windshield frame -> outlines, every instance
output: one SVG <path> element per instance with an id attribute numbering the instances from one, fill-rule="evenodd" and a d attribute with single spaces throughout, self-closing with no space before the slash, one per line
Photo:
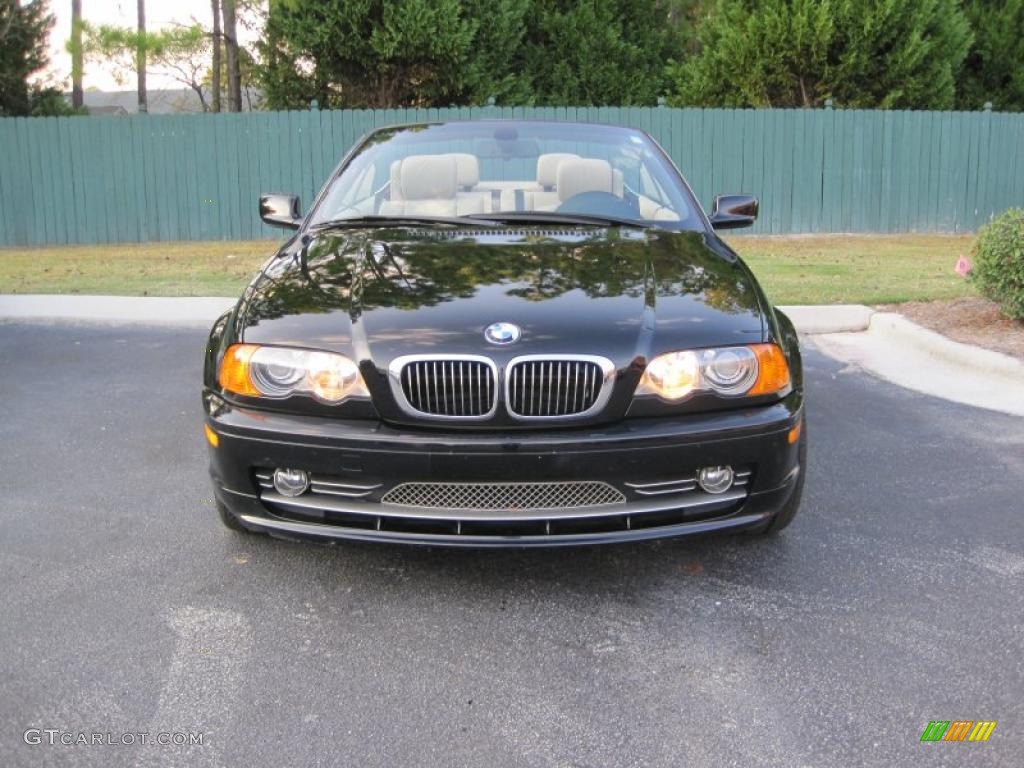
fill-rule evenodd
<path id="1" fill-rule="evenodd" d="M 644 130 L 632 127 L 600 123 L 555 120 L 478 118 L 467 120 L 433 121 L 391 124 L 376 127 L 362 135 L 348 150 L 320 188 L 304 217 L 298 234 L 304 234 L 321 226 L 324 222 L 312 223 L 334 184 L 360 154 L 371 144 L 376 143 L 373 138 L 382 133 L 454 125 L 491 124 L 497 126 L 503 125 L 576 126 L 597 127 L 601 129 L 639 137 L 660 158 L 667 172 L 677 183 L 677 191 L 693 212 L 694 222 L 639 219 L 629 225 L 641 229 L 653 228 L 679 232 L 693 232 L 712 233 L 712 228 L 706 214 L 687 180 L 661 145 Z M 379 227 L 389 226 L 382 222 Z M 568 219 L 574 214 L 566 213 Z M 466 218 L 468 224 L 474 219 Z"/>

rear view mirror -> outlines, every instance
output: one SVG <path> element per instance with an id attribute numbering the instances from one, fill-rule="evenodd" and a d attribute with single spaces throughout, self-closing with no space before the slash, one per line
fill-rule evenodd
<path id="1" fill-rule="evenodd" d="M 280 194 L 261 194 L 259 202 L 259 210 L 261 219 L 268 225 L 290 229 L 298 229 L 302 221 L 299 196 Z"/>
<path id="2" fill-rule="evenodd" d="M 709 219 L 714 229 L 731 229 L 751 226 L 757 219 L 759 208 L 759 202 L 757 197 L 752 195 L 739 194 L 737 195 L 717 195 L 714 199 L 711 213 Z"/>
<path id="3" fill-rule="evenodd" d="M 534 160 L 541 152 L 537 141 L 530 139 L 500 139 L 495 141 L 489 140 L 479 140 L 474 145 L 474 153 L 478 158 L 507 160 L 520 159 L 529 159 Z"/>

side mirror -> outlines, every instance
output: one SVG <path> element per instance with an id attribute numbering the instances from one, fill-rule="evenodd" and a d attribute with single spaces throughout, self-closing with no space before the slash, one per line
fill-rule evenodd
<path id="1" fill-rule="evenodd" d="M 759 208 L 759 202 L 757 196 L 740 194 L 738 195 L 717 195 L 714 199 L 711 214 L 709 218 L 714 229 L 731 229 L 751 226 L 757 219 Z"/>
<path id="2" fill-rule="evenodd" d="M 302 221 L 300 202 L 298 196 L 279 194 L 261 194 L 259 202 L 259 211 L 262 221 L 269 225 L 290 229 L 298 229 Z"/>

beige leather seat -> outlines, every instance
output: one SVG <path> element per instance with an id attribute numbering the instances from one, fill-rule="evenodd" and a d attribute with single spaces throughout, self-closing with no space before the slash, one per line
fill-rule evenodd
<path id="1" fill-rule="evenodd" d="M 453 155 L 418 155 L 407 157 L 392 164 L 390 168 L 391 184 L 389 199 L 381 204 L 380 214 L 393 216 L 413 215 L 452 216 L 483 211 L 479 196 L 459 200 L 457 196 L 459 186 L 458 159 Z"/>
<path id="2" fill-rule="evenodd" d="M 443 156 L 454 158 L 456 162 L 457 174 L 457 183 L 460 192 L 471 191 L 479 182 L 479 163 L 476 156 L 468 153 L 449 153 Z"/>
<path id="3" fill-rule="evenodd" d="M 446 156 L 455 158 L 457 167 L 457 180 L 458 190 L 456 196 L 459 214 L 490 212 L 497 209 L 493 207 L 492 202 L 493 195 L 491 191 L 477 189 L 480 182 L 479 161 L 475 155 L 467 153 L 450 153 Z"/>
<path id="4" fill-rule="evenodd" d="M 456 215 L 457 164 L 454 158 L 441 155 L 423 155 L 404 158 L 391 166 L 392 181 L 390 199 L 381 204 L 381 215 L 400 215 L 407 214 L 449 216 Z"/>
<path id="5" fill-rule="evenodd" d="M 555 211 L 562 202 L 584 191 L 606 191 L 619 197 L 623 197 L 624 189 L 622 173 L 603 160 L 590 158 L 582 158 L 578 155 L 566 153 L 552 153 L 538 157 L 538 184 L 543 187 L 540 192 L 528 193 L 528 210 L 543 211 Z M 588 189 L 587 174 L 593 174 L 598 167 L 602 174 L 610 174 L 610 187 L 606 184 L 600 184 L 598 188 Z M 562 193 L 560 177 L 564 167 L 570 169 L 565 177 L 570 179 L 570 190 L 572 194 L 566 195 Z M 579 182 L 572 181 L 579 175 Z"/>
<path id="6" fill-rule="evenodd" d="M 451 157 L 455 159 L 457 170 L 457 183 L 460 191 L 470 191 L 479 183 L 479 165 L 476 156 L 466 153 L 449 153 L 445 155 L 438 155 L 438 157 Z M 397 159 L 390 164 L 390 187 L 391 193 L 388 199 L 395 200 L 401 200 L 399 173 L 402 161 Z"/>
<path id="7" fill-rule="evenodd" d="M 642 195 L 638 195 L 638 200 L 639 210 L 641 218 L 648 220 L 675 221 L 679 221 L 679 216 L 675 211 L 652 200 Z"/>
<path id="8" fill-rule="evenodd" d="M 480 185 L 479 159 L 470 153 L 449 153 L 436 155 L 415 155 L 393 162 L 390 167 L 389 199 L 381 204 L 380 213 L 384 215 L 423 215 L 452 216 L 499 211 L 554 211 L 564 201 L 584 192 L 601 191 L 622 197 L 624 192 L 622 173 L 603 159 L 583 158 L 573 153 L 548 153 L 537 158 L 537 182 L 490 182 Z M 641 207 L 646 201 L 651 218 L 670 218 L 672 214 L 651 201 L 641 200 Z"/>
<path id="9" fill-rule="evenodd" d="M 539 156 L 537 160 L 536 173 L 537 190 L 531 191 L 527 190 L 525 206 L 527 210 L 541 211 L 552 210 L 558 207 L 560 201 L 556 190 L 558 169 L 564 160 L 580 159 L 579 155 L 572 153 L 547 153 Z"/>
<path id="10" fill-rule="evenodd" d="M 607 160 L 582 158 L 565 160 L 558 165 L 556 189 L 559 204 L 577 195 L 589 192 L 605 192 L 622 198 L 623 192 L 623 181 L 621 172 L 612 168 Z"/>
<path id="11" fill-rule="evenodd" d="M 401 166 L 401 160 L 396 160 L 391 163 L 390 168 L 389 201 L 396 201 L 402 200 L 400 185 L 399 170 Z"/>
<path id="12" fill-rule="evenodd" d="M 559 167 L 563 161 L 580 159 L 580 155 L 573 153 L 547 153 L 539 156 L 537 161 L 536 180 L 538 185 L 545 191 L 554 191 L 557 184 L 557 174 Z"/>

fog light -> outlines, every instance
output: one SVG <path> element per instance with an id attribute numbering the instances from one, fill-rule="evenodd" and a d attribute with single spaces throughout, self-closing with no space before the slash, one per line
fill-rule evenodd
<path id="1" fill-rule="evenodd" d="M 698 476 L 698 483 L 703 490 L 709 493 L 715 494 L 722 493 L 728 490 L 732 485 L 734 477 L 734 472 L 730 466 L 718 466 L 714 467 L 707 467 L 700 469 Z"/>
<path id="2" fill-rule="evenodd" d="M 273 483 L 275 488 L 280 494 L 290 497 L 295 497 L 304 493 L 309 487 L 309 480 L 306 472 L 302 470 L 284 469 L 275 469 L 273 477 Z"/>

